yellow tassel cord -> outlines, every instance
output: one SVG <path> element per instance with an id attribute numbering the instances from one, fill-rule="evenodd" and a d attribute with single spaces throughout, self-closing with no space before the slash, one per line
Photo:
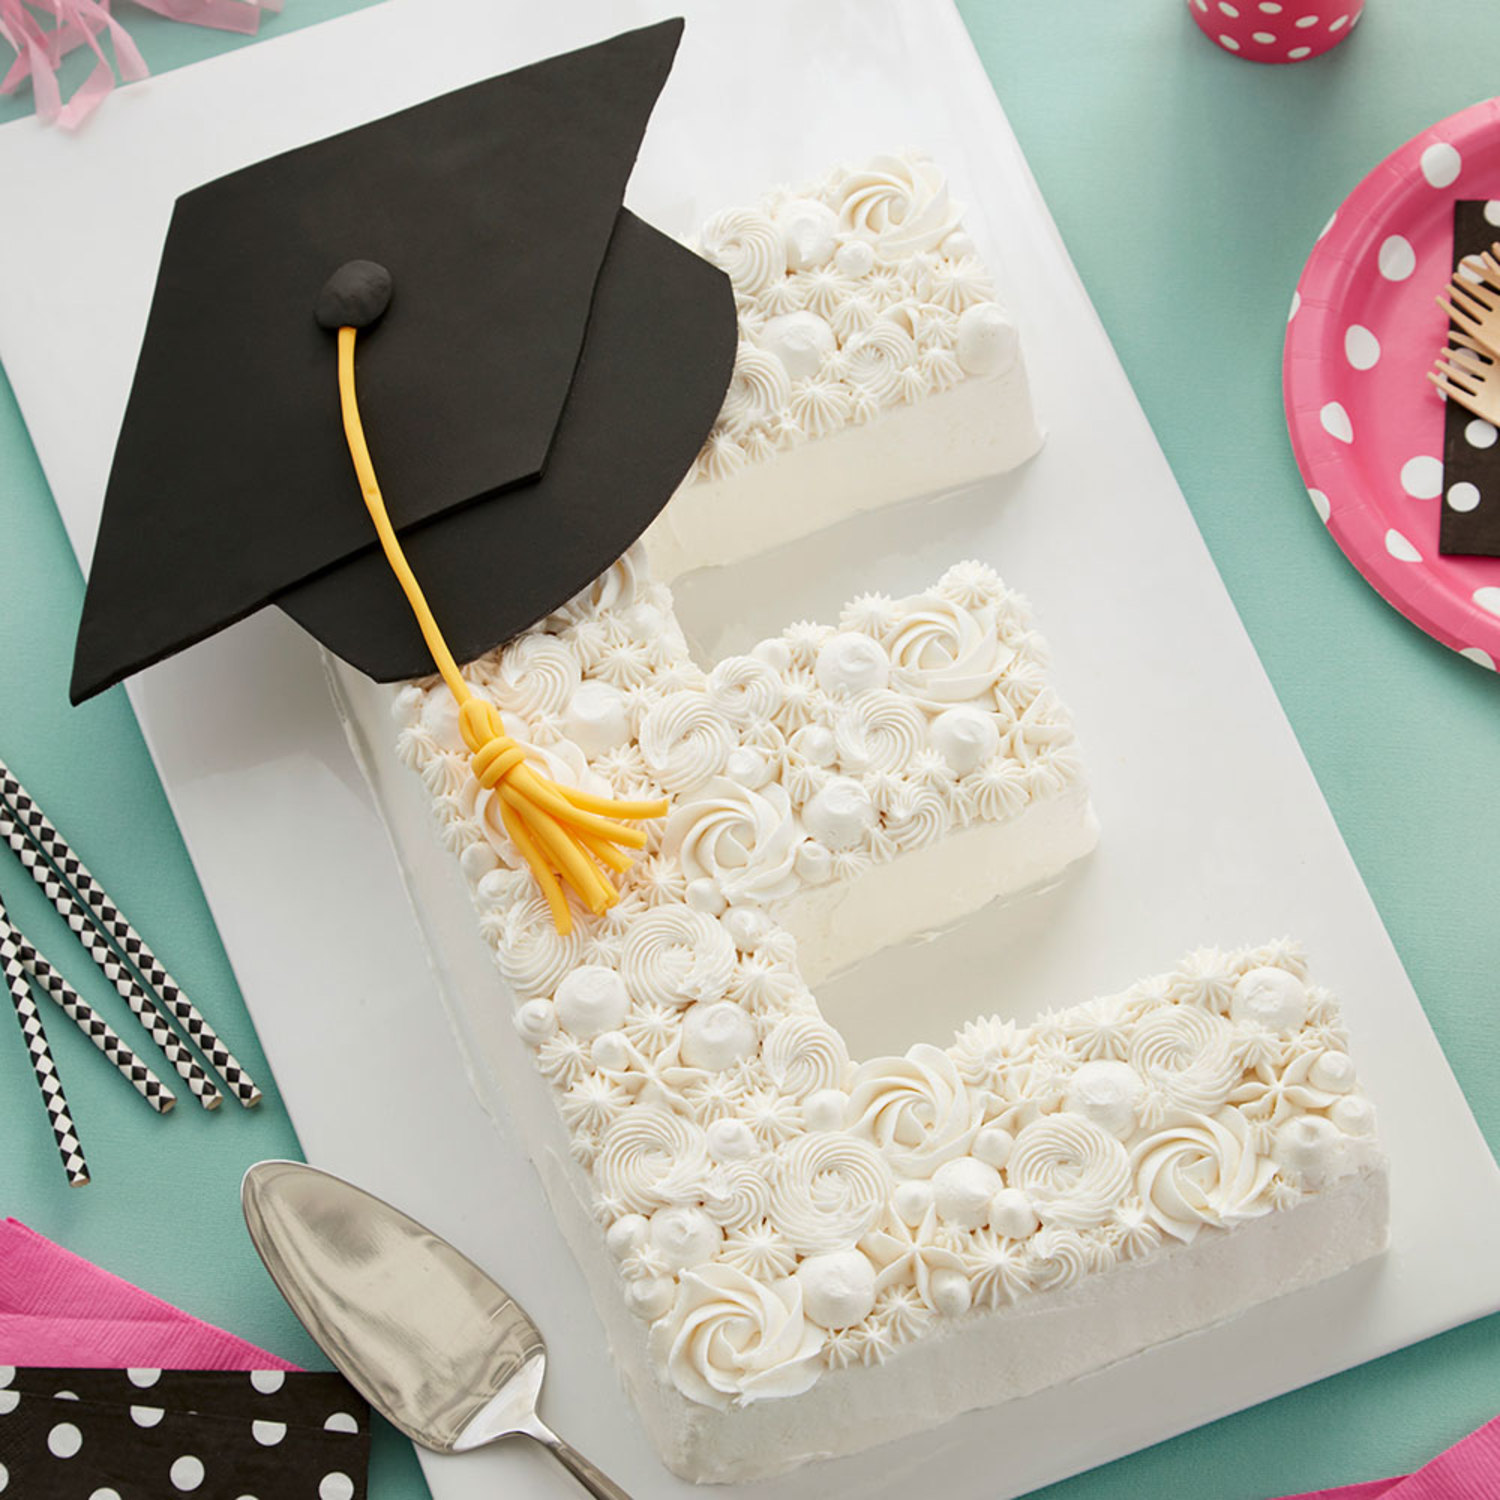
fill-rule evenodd
<path id="1" fill-rule="evenodd" d="M 644 848 L 646 834 L 617 820 L 660 819 L 667 811 L 666 800 L 618 801 L 559 786 L 527 765 L 523 749 L 506 734 L 495 706 L 473 694 L 462 677 L 396 535 L 378 485 L 359 414 L 354 373 L 355 327 L 345 326 L 338 330 L 338 377 L 345 434 L 362 494 L 389 564 L 406 597 L 438 669 L 460 708 L 459 723 L 478 782 L 496 795 L 504 828 L 528 863 L 549 904 L 558 933 L 568 934 L 573 924 L 564 889 L 567 885 L 590 912 L 600 913 L 616 902 L 619 894 L 601 866 L 618 872 L 628 868 L 631 858 L 618 847 Z"/>

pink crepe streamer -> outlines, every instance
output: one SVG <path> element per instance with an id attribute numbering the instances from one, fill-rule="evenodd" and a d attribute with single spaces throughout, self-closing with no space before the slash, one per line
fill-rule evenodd
<path id="1" fill-rule="evenodd" d="M 18 1367 L 232 1370 L 298 1370 L 297 1366 L 162 1301 L 41 1236 L 13 1218 L 0 1223 L 0 1364 Z"/>
<path id="2" fill-rule="evenodd" d="M 74 130 L 94 111 L 115 85 L 115 67 L 124 81 L 139 81 L 150 72 L 137 47 L 111 10 L 112 0 L 0 0 L 0 38 L 16 52 L 16 59 L 0 83 L 0 94 L 14 93 L 27 78 L 31 79 L 37 115 L 43 122 Z M 137 5 L 165 18 L 247 35 L 256 33 L 262 12 L 281 10 L 282 0 L 132 0 Z M 65 102 L 56 74 L 65 56 L 84 46 L 97 58 L 93 70 Z M 114 65 L 109 61 L 100 39 L 107 33 L 113 49 Z"/>
<path id="3" fill-rule="evenodd" d="M 1496 1418 L 1466 1437 L 1412 1475 L 1284 1497 L 1284 1500 L 1477 1500 L 1481 1497 L 1500 1496 L 1500 1418 Z"/>

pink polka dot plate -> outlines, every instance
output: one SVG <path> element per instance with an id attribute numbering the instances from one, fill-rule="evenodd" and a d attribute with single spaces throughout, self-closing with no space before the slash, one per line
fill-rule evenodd
<path id="1" fill-rule="evenodd" d="M 1314 506 L 1344 553 L 1382 597 L 1432 637 L 1492 671 L 1500 660 L 1500 558 L 1439 555 L 1438 536 L 1443 484 L 1444 404 L 1423 376 L 1444 343 L 1447 319 L 1434 300 L 1452 275 L 1454 200 L 1483 198 L 1500 239 L 1500 98 L 1473 105 L 1419 134 L 1375 167 L 1340 206 L 1313 248 L 1294 294 L 1284 351 L 1283 393 L 1292 446 Z M 1473 440 L 1494 442 L 1493 430 L 1476 423 Z"/>

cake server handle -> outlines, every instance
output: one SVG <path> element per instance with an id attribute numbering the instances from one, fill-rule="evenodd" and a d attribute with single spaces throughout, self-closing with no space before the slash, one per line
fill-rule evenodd
<path id="1" fill-rule="evenodd" d="M 548 1449 L 574 1476 L 595 1500 L 632 1500 L 629 1495 L 582 1454 L 550 1430 L 537 1418 L 533 1417 L 522 1430 Z"/>

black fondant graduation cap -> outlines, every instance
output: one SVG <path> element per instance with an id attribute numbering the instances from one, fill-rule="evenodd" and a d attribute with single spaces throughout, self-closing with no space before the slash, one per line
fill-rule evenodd
<path id="1" fill-rule="evenodd" d="M 333 336 L 318 321 L 345 315 L 319 298 L 360 293 L 387 271 L 389 307 L 359 335 L 359 400 L 392 522 L 459 661 L 480 655 L 556 608 L 602 571 L 647 527 L 689 467 L 716 417 L 731 371 L 737 334 L 732 291 L 724 275 L 620 206 L 638 146 L 682 32 L 673 20 L 524 68 L 239 171 L 181 196 L 173 211 L 143 346 L 113 464 L 76 650 L 72 690 L 75 703 L 273 602 L 349 663 L 380 681 L 430 673 L 434 662 L 379 549 L 352 470 L 341 419 Z"/>

